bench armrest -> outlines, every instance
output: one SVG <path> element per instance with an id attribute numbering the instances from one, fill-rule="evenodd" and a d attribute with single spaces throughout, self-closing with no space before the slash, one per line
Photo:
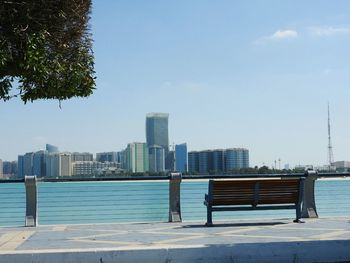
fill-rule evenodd
<path id="1" fill-rule="evenodd" d="M 205 198 L 204 205 L 208 206 L 209 204 L 209 198 L 208 194 L 205 194 Z"/>

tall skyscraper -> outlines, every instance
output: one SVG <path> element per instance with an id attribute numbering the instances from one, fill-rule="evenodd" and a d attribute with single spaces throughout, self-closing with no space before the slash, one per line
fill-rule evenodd
<path id="1" fill-rule="evenodd" d="M 126 163 L 126 169 L 131 172 L 135 173 L 139 173 L 148 172 L 149 170 L 149 155 L 148 148 L 146 143 L 129 143 L 125 151 Z"/>
<path id="2" fill-rule="evenodd" d="M 49 153 L 55 153 L 59 152 L 59 151 L 58 147 L 55 146 L 50 144 L 46 144 L 46 149 L 48 152 Z"/>
<path id="3" fill-rule="evenodd" d="M 168 120 L 169 114 L 165 113 L 150 113 L 146 115 L 146 137 L 147 145 L 150 146 L 154 145 L 158 145 L 164 148 L 167 153 L 169 150 L 168 124 Z"/>
<path id="4" fill-rule="evenodd" d="M 170 169 L 171 165 L 171 159 L 169 155 L 169 145 L 168 126 L 168 122 L 169 114 L 165 113 L 150 113 L 146 115 L 146 138 L 147 146 L 150 147 L 154 146 L 154 145 L 163 147 L 164 148 L 165 158 L 165 169 Z"/>
<path id="5" fill-rule="evenodd" d="M 182 173 L 187 172 L 187 161 L 188 163 L 187 156 L 187 145 L 188 144 L 184 143 L 175 146 L 175 170 Z"/>

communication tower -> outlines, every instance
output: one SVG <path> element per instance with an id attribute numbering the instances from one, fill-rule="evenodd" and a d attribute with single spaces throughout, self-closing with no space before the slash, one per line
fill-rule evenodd
<path id="1" fill-rule="evenodd" d="M 329 102 L 328 104 L 328 158 L 329 168 L 333 167 L 332 166 L 333 161 L 334 163 L 333 154 L 333 150 L 331 140 L 331 135 L 330 118 L 330 113 Z"/>

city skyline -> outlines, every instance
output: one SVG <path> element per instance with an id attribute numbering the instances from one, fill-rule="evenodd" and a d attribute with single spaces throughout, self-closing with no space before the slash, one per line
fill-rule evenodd
<path id="1" fill-rule="evenodd" d="M 233 147 L 249 148 L 251 166 L 274 165 L 275 161 L 281 159 L 282 168 L 286 162 L 292 166 L 300 164 L 326 165 L 328 161 L 327 118 L 327 102 L 330 101 L 334 161 L 350 160 L 350 140 L 349 135 L 350 126 L 346 119 L 350 109 L 348 102 L 350 75 L 350 2 L 341 0 L 336 3 L 315 1 L 234 1 L 222 0 L 220 4 L 209 1 L 177 1 L 171 4 L 156 0 L 149 2 L 92 1 L 91 25 L 96 63 L 97 89 L 90 98 L 61 101 L 61 110 L 58 101 L 40 101 L 24 105 L 18 98 L 0 104 L 0 159 L 7 161 L 15 160 L 18 154 L 37 150 L 46 143 L 58 145 L 62 151 L 95 152 L 113 151 L 124 148 L 126 143 L 134 141 L 145 141 L 144 128 L 144 117 L 147 112 L 166 112 L 170 114 L 169 127 L 169 144 L 187 142 L 188 151 Z"/>

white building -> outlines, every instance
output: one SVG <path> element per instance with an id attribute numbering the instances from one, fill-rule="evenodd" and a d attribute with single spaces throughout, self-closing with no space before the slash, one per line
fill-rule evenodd
<path id="1" fill-rule="evenodd" d="M 49 176 L 53 177 L 66 176 L 71 176 L 72 174 L 72 167 L 71 154 L 69 153 L 52 153 L 47 156 L 46 167 L 46 175 Z"/>
<path id="2" fill-rule="evenodd" d="M 81 153 L 77 152 L 74 152 L 70 155 L 72 155 L 72 162 L 83 161 L 93 161 L 93 154 L 91 153 L 85 152 Z"/>
<path id="3" fill-rule="evenodd" d="M 149 170 L 149 157 L 148 148 L 146 143 L 129 143 L 125 151 L 125 155 L 127 168 L 127 171 L 135 173 L 139 173 L 148 172 Z"/>
<path id="4" fill-rule="evenodd" d="M 79 161 L 73 163 L 73 176 L 92 175 L 100 174 L 104 171 L 110 169 L 108 168 L 113 168 L 117 169 L 118 164 L 115 162 L 106 162 L 86 161 Z"/>
<path id="5" fill-rule="evenodd" d="M 342 172 L 346 172 L 350 171 L 350 161 L 337 161 L 332 163 L 332 166 L 336 168 L 336 171 Z"/>

